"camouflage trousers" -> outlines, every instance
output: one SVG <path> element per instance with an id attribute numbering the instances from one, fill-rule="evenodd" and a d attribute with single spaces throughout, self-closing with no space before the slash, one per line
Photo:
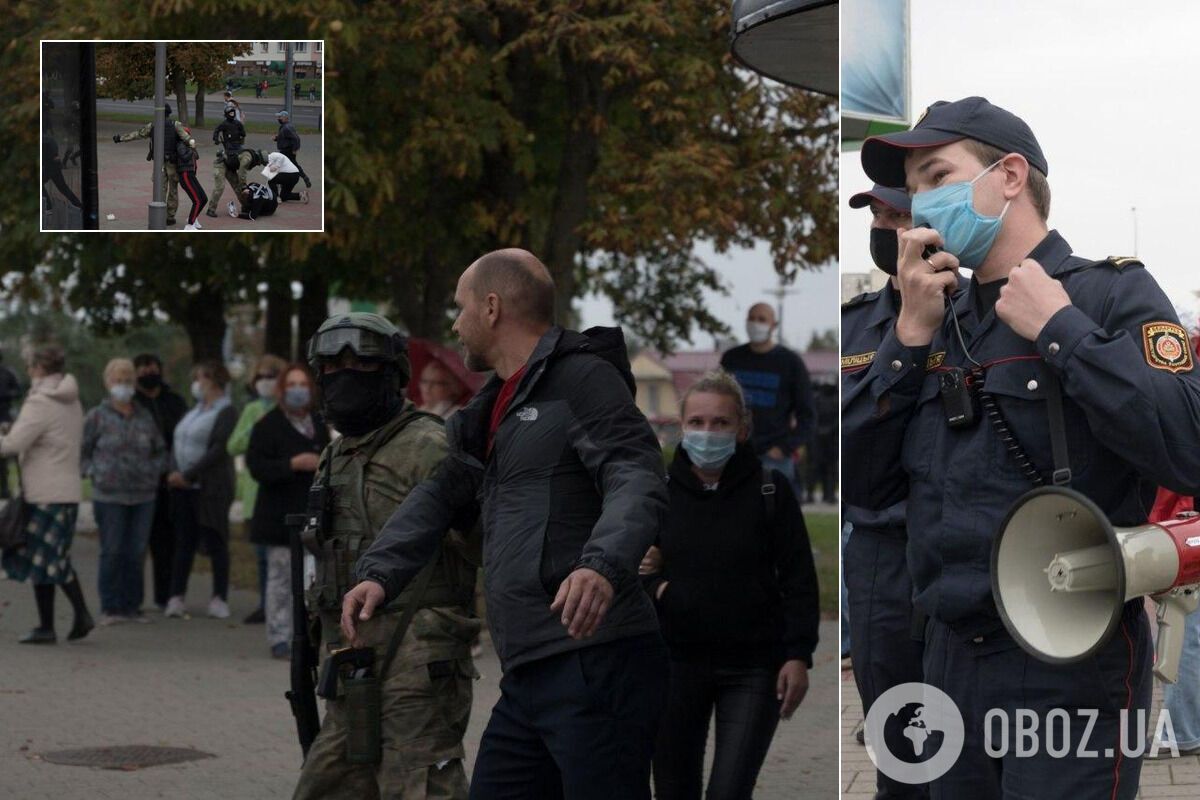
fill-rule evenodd
<path id="1" fill-rule="evenodd" d="M 219 150 L 213 162 L 214 187 L 208 208 L 215 210 L 224 190 L 226 178 L 228 178 L 235 192 L 235 202 L 241 203 L 240 193 L 247 186 L 247 174 L 251 157 L 250 152 L 242 151 L 238 157 L 238 167 L 236 171 L 228 169 L 223 150 Z"/>
<path id="2" fill-rule="evenodd" d="M 166 218 L 170 221 L 174 220 L 179 205 L 178 194 L 179 179 L 175 164 L 164 160 L 163 167 L 166 185 Z"/>
<path id="3" fill-rule="evenodd" d="M 307 756 L 293 800 L 315 800 L 319 798 L 433 800 L 466 800 L 468 793 L 462 742 L 468 724 L 472 701 L 472 680 L 478 676 L 470 655 L 470 643 L 481 626 L 478 620 L 467 616 L 462 609 L 438 608 L 418 611 L 382 683 L 381 694 L 382 761 L 376 765 L 353 765 L 346 762 L 347 714 L 343 697 L 327 702 L 322 727 Z M 383 658 L 400 613 L 383 613 L 360 625 L 361 638 L 376 651 L 377 662 Z M 332 613 L 321 613 L 322 634 L 338 636 L 338 617 Z M 340 648 L 341 642 L 335 639 L 324 644 Z"/>

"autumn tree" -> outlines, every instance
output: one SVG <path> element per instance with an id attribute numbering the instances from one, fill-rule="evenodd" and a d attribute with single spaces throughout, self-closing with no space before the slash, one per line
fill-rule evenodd
<path id="1" fill-rule="evenodd" d="M 178 119 L 185 122 L 189 119 L 186 86 L 190 82 L 197 83 L 195 126 L 204 126 L 203 97 L 207 89 L 221 85 L 229 60 L 250 50 L 251 42 L 169 42 L 166 47 L 166 78 L 169 89 L 174 93 Z M 98 45 L 96 49 L 96 69 L 98 77 L 104 77 L 106 91 L 115 98 L 133 100 L 154 96 L 155 44 L 151 42 L 115 42 Z"/>
<path id="2" fill-rule="evenodd" d="M 9 292 L 55 290 L 114 275 L 88 298 L 106 304 L 118 287 L 136 288 L 145 306 L 187 324 L 194 344 L 212 338 L 181 304 L 180 286 L 214 294 L 201 304 L 253 296 L 265 285 L 284 303 L 280 282 L 303 280 L 307 309 L 318 308 L 306 290 L 391 302 L 397 318 L 417 335 L 446 335 L 454 283 L 464 267 L 488 249 L 524 246 L 543 258 L 556 280 L 560 313 L 568 320 L 572 301 L 590 290 L 606 294 L 631 334 L 665 351 L 697 330 L 719 332 L 723 326 L 704 307 L 705 288 L 721 289 L 719 274 L 696 256 L 695 243 L 709 240 L 718 252 L 766 240 L 778 272 L 786 278 L 836 258 L 837 107 L 831 98 L 780 86 L 736 66 L 728 54 L 729 3 L 725 0 L 402 0 L 388 4 L 331 0 L 282 5 L 259 0 L 178 0 L 135 9 L 100 0 L 43 3 L 39 14 L 22 3 L 3 23 L 11 43 L 3 53 L 11 112 L 0 119 L 9 148 L 0 154 L 20 185 L 32 185 L 37 143 L 37 38 L 91 38 L 215 38 L 267 27 L 275 38 L 325 40 L 325 235 L 198 237 L 164 255 L 156 245 L 172 238 L 67 236 L 58 255 L 46 257 L 47 240 L 36 235 L 36 192 L 0 194 L 0 259 L 21 273 L 7 283 Z M 56 286 L 41 287 L 34 266 L 50 261 Z M 212 237 L 229 246 L 201 244 Z"/>

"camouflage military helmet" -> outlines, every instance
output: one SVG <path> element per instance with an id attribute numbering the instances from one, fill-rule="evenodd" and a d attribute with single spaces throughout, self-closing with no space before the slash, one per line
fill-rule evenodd
<path id="1" fill-rule="evenodd" d="M 308 361 L 319 374 L 321 362 L 335 359 L 348 347 L 359 359 L 395 364 L 404 386 L 411 376 L 411 368 L 407 353 L 407 339 L 396 326 L 379 314 L 367 312 L 351 312 L 327 318 L 308 343 Z"/>

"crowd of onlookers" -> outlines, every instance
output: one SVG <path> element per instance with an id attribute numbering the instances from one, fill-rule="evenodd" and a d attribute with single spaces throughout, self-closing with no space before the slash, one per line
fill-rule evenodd
<path id="1" fill-rule="evenodd" d="M 255 548 L 260 606 L 243 622 L 264 623 L 271 656 L 290 655 L 292 576 L 286 516 L 304 511 L 321 453 L 335 434 L 322 419 L 318 380 L 307 364 L 260 356 L 246 380 L 250 401 L 235 409 L 229 370 L 214 360 L 194 365 L 186 398 L 164 381 L 162 361 L 152 353 L 110 360 L 103 372 L 105 399 L 84 414 L 77 385 L 58 346 L 37 349 L 28 360 L 30 387 L 15 421 L 0 438 L 0 455 L 19 458 L 24 501 L 31 507 L 25 546 L 4 552 L 3 568 L 10 578 L 33 583 L 39 624 L 20 641 L 53 644 L 55 586 L 61 587 L 75 610 L 69 640 L 87 636 L 94 626 L 146 621 L 143 575 L 146 555 L 151 561 L 153 605 L 167 618 L 188 618 L 187 590 L 195 556 L 199 551 L 212 562 L 212 582 L 205 613 L 221 620 L 229 617 L 231 509 L 240 495 L 246 535 Z M 682 438 L 668 466 L 670 507 L 666 522 L 640 568 L 642 583 L 655 604 L 671 655 L 673 676 L 654 767 L 659 798 L 698 796 L 709 719 L 716 712 L 718 745 L 709 790 L 732 797 L 752 786 L 780 719 L 787 719 L 803 699 L 819 620 L 817 583 L 793 465 L 815 419 L 808 376 L 798 355 L 773 342 L 774 316 L 756 305 L 749 321 L 750 344 L 726 352 L 721 368 L 705 375 L 685 393 L 680 407 Z M 478 385 L 455 352 L 432 345 L 414 365 L 416 378 L 406 391 L 427 412 L 449 419 L 469 400 Z M 99 538 L 99 617 L 93 621 L 69 556 L 84 479 L 88 480 Z"/>
<path id="2" fill-rule="evenodd" d="M 150 622 L 145 610 L 145 560 L 150 559 L 153 606 L 167 618 L 188 618 L 185 596 L 197 552 L 211 560 L 212 590 L 205 612 L 212 618 L 229 618 L 231 509 L 240 495 L 245 533 L 255 549 L 260 602 L 244 623 L 265 623 L 272 655 L 287 658 L 291 631 L 291 577 L 287 514 L 303 511 L 320 455 L 333 433 L 320 416 L 317 385 L 308 365 L 268 354 L 259 358 L 245 388 L 251 398 L 239 413 L 233 405 L 230 372 L 218 361 L 202 361 L 191 368 L 190 402 L 164 381 L 162 360 L 152 353 L 110 360 L 103 372 L 105 399 L 84 413 L 77 381 L 68 371 L 62 348 L 50 346 L 35 350 L 28 360 L 29 389 L 15 422 L 0 418 L 0 456 L 18 459 L 22 499 L 29 509 L 25 547 L 4 551 L 3 566 L 8 578 L 32 582 L 39 614 L 37 626 L 20 640 L 26 643 L 54 643 L 54 586 L 62 587 L 76 614 L 68 639 L 84 638 L 95 626 Z M 98 584 L 99 617 L 92 618 L 69 556 L 85 479 L 88 483 L 100 548 Z M 426 410 L 446 418 L 471 394 L 444 354 L 427 362 L 418 383 Z M 5 367 L 0 367 L 0 417 L 9 415 L 11 402 L 20 398 L 19 380 Z M 0 465 L 0 491 L 8 497 L 8 461 Z"/>

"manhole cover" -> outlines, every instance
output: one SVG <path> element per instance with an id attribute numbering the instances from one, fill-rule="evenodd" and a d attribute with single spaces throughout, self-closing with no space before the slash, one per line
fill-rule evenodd
<path id="1" fill-rule="evenodd" d="M 171 764 L 216 757 L 212 754 L 189 748 L 130 745 L 120 746 L 75 749 L 50 752 L 42 754 L 42 759 L 48 762 L 65 765 L 71 765 L 123 770 L 134 770 L 153 766 Z"/>

